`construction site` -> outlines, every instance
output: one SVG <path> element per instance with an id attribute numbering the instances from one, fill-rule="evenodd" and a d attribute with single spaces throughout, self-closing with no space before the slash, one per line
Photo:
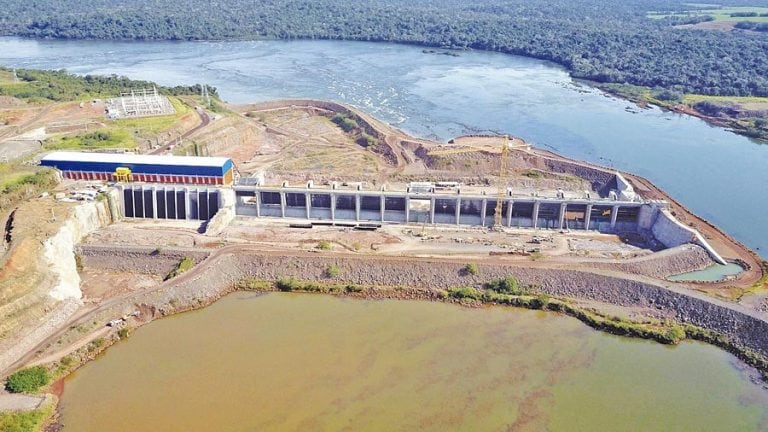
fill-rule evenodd
<path id="1" fill-rule="evenodd" d="M 357 268 L 402 267 L 382 277 L 350 270 L 357 282 L 393 286 L 444 285 L 456 268 L 471 262 L 529 277 L 531 283 L 588 307 L 639 320 L 681 319 L 687 312 L 661 307 L 638 292 L 651 289 L 715 304 L 731 313 L 764 314 L 768 307 L 766 293 L 753 289 L 763 277 L 760 259 L 754 253 L 693 214 L 648 181 L 632 174 L 569 159 L 531 146 L 522 139 L 510 136 L 465 136 L 443 143 L 415 138 L 352 107 L 329 102 L 292 100 L 232 107 L 221 115 L 196 106 L 175 134 L 185 136 L 183 145 L 143 143 L 130 153 L 53 152 L 38 158 L 38 164 L 55 169 L 62 179 L 53 193 L 33 198 L 15 207 L 4 219 L 4 263 L 0 275 L 0 370 L 5 374 L 25 364 L 41 364 L 81 353 L 93 340 L 114 335 L 120 326 L 137 326 L 172 312 L 201 306 L 231 290 L 245 274 L 270 279 L 277 269 L 262 267 L 281 258 L 300 264 L 282 270 L 299 279 L 327 278 L 319 268 L 328 261 Z M 675 283 L 672 277 L 714 267 L 737 269 L 721 276 Z M 601 291 L 577 281 L 592 280 L 618 288 Z M 407 269 L 412 265 L 431 271 L 417 276 Z M 567 280 L 570 287 L 559 292 L 554 284 Z M 192 281 L 206 280 L 205 287 Z"/>

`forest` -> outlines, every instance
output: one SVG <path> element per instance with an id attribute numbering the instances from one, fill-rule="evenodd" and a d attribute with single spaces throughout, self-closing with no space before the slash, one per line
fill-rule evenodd
<path id="1" fill-rule="evenodd" d="M 62 71 L 47 71 L 23 69 L 16 69 L 15 71 L 18 81 L 13 83 L 0 83 L 0 95 L 12 96 L 21 99 L 36 101 L 64 101 L 81 100 L 85 98 L 92 98 L 113 97 L 123 91 L 156 87 L 160 93 L 168 95 L 199 95 L 201 91 L 201 85 L 168 87 L 158 86 L 150 82 L 130 79 L 125 77 L 114 75 L 105 76 L 95 75 L 78 76 Z M 217 90 L 213 87 L 208 87 L 209 93 L 213 96 L 217 96 Z M 0 72 L 11 72 L 8 68 L 0 67 Z"/>
<path id="2" fill-rule="evenodd" d="M 624 83 L 706 95 L 768 96 L 768 36 L 761 27 L 742 25 L 728 32 L 683 28 L 679 25 L 698 22 L 701 18 L 649 19 L 649 12 L 685 12 L 695 7 L 683 0 L 345 0 L 261 0 L 257 3 L 238 0 L 133 0 L 129 2 L 112 0 L 0 0 L 0 34 L 39 38 L 149 40 L 272 39 L 335 39 L 396 42 L 443 48 L 489 50 L 528 56 L 553 61 L 569 69 L 574 77 L 606 83 Z M 734 0 L 719 0 L 723 6 L 768 6 L 768 0 L 754 0 L 749 4 Z"/>

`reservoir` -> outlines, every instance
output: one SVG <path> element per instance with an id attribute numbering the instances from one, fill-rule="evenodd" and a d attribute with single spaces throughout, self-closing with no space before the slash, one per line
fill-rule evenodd
<path id="1" fill-rule="evenodd" d="M 764 389 L 749 380 L 732 355 L 709 345 L 688 342 L 675 346 L 612 336 L 592 330 L 575 319 L 551 313 L 498 307 L 476 309 L 422 301 L 368 301 L 320 295 L 277 293 L 262 295 L 235 293 L 202 310 L 162 319 L 142 328 L 67 378 L 61 404 L 64 431 L 260 431 L 293 430 L 331 431 L 452 430 L 501 431 L 587 431 L 606 430 L 742 431 L 765 430 L 768 426 L 768 398 Z"/>
<path id="2" fill-rule="evenodd" d="M 0 64 L 7 66 L 66 70 L 80 74 L 119 74 L 169 85 L 205 83 L 215 86 L 224 100 L 237 104 L 279 98 L 308 98 L 329 99 L 353 104 L 417 136 L 447 140 L 457 135 L 476 133 L 513 133 L 540 147 L 572 157 L 627 170 L 649 178 L 697 214 L 709 220 L 745 244 L 768 257 L 768 231 L 763 228 L 768 205 L 768 146 L 711 126 L 698 119 L 652 108 L 645 110 L 573 81 L 565 70 L 550 63 L 522 57 L 486 52 L 459 52 L 459 57 L 426 52 L 420 47 L 393 44 L 329 41 L 138 42 L 82 41 L 41 41 L 0 37 Z"/>

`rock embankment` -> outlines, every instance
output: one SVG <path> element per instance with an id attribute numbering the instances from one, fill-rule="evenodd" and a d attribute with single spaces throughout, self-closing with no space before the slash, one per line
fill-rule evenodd
<path id="1" fill-rule="evenodd" d="M 199 264 L 209 255 L 209 251 L 189 248 L 175 248 L 171 249 L 147 247 L 128 247 L 100 245 L 81 245 L 76 250 L 82 261 L 83 265 L 90 267 L 122 272 L 129 272 L 162 276 L 166 275 L 175 269 L 181 260 L 187 257 L 193 260 L 195 264 Z"/>
<path id="2" fill-rule="evenodd" d="M 247 277 L 265 280 L 276 280 L 283 277 L 373 286 L 406 287 L 429 289 L 469 286 L 479 287 L 490 280 L 513 275 L 523 284 L 534 286 L 537 291 L 559 297 L 591 300 L 629 307 L 633 306 L 652 307 L 673 314 L 679 321 L 699 326 L 726 336 L 734 343 L 768 357 L 768 320 L 761 314 L 687 290 L 673 284 L 662 285 L 638 275 L 628 279 L 619 274 L 603 270 L 585 271 L 561 268 L 526 267 L 514 264 L 480 263 L 478 275 L 467 275 L 464 270 L 465 264 L 448 260 L 359 256 L 325 256 L 309 253 L 289 253 L 265 252 L 250 248 L 236 246 L 216 251 L 199 267 L 169 282 L 165 289 L 158 290 L 133 299 L 131 305 L 123 305 L 124 309 L 139 307 L 157 314 L 164 314 L 197 307 L 210 302 L 233 290 L 236 282 Z M 332 264 L 339 268 L 338 276 L 331 278 L 326 277 L 327 270 Z M 108 262 L 113 255 L 102 249 L 103 259 L 89 261 L 89 263 Z"/>
<path id="3" fill-rule="evenodd" d="M 600 262 L 588 263 L 589 266 L 600 269 L 619 271 L 625 273 L 647 276 L 658 279 L 665 279 L 670 276 L 704 269 L 714 263 L 705 249 L 697 245 L 687 244 L 645 256 L 618 262 Z"/>

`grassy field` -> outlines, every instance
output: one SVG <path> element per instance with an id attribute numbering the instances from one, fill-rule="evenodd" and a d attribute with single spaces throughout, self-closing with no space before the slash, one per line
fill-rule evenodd
<path id="1" fill-rule="evenodd" d="M 8 70 L 1 70 L 0 68 L 0 85 L 7 84 L 12 84 L 15 82 L 13 78 L 13 72 Z"/>
<path id="2" fill-rule="evenodd" d="M 4 191 L 5 189 L 9 187 L 13 188 L 14 185 L 22 183 L 26 181 L 28 177 L 36 174 L 32 171 L 23 170 L 19 171 L 16 171 L 11 168 L 0 170 L 0 191 Z"/>
<path id="3" fill-rule="evenodd" d="M 80 150 L 114 148 L 123 148 L 132 149 L 138 147 L 138 141 L 152 138 L 174 127 L 186 115 L 190 112 L 191 108 L 175 97 L 168 97 L 176 110 L 176 114 L 170 115 L 130 119 L 115 120 L 106 127 L 72 136 L 63 136 L 52 138 L 46 141 L 44 147 L 48 150 Z"/>
<path id="4" fill-rule="evenodd" d="M 44 145 L 45 149 L 50 150 L 79 150 L 94 149 L 117 148 L 134 148 L 138 145 L 129 132 L 122 130 L 110 128 L 103 128 L 95 131 L 85 133 L 73 136 L 66 136 L 54 138 L 47 140 Z"/>
<path id="5" fill-rule="evenodd" d="M 55 405 L 52 401 L 44 402 L 42 407 L 32 411 L 26 412 L 6 412 L 0 413 L 0 431 L 7 432 L 36 432 L 41 430 L 47 419 L 53 415 Z"/>
<path id="6" fill-rule="evenodd" d="M 762 22 L 768 22 L 768 16 L 744 17 L 734 17 L 730 15 L 733 13 L 748 13 L 753 12 L 759 14 L 768 14 L 768 8 L 764 7 L 728 7 L 726 8 L 702 9 L 695 9 L 680 13 L 659 13 L 653 12 L 648 14 L 648 18 L 659 19 L 675 16 L 679 17 L 698 16 L 703 16 L 708 15 L 713 17 L 714 21 L 733 22 L 745 21 Z"/>
<path id="7" fill-rule="evenodd" d="M 716 96 L 693 94 L 685 94 L 682 99 L 682 102 L 686 104 L 691 104 L 702 101 L 722 102 L 725 103 L 727 102 L 742 105 L 765 105 L 768 109 L 768 97 L 748 97 L 726 96 Z"/>
<path id="8" fill-rule="evenodd" d="M 192 109 L 177 98 L 173 97 L 168 97 L 171 103 L 177 112 L 172 115 L 159 116 L 134 119 L 126 119 L 116 120 L 114 123 L 117 128 L 124 130 L 133 130 L 134 133 L 145 134 L 157 134 L 169 129 L 182 117 L 188 113 Z"/>

